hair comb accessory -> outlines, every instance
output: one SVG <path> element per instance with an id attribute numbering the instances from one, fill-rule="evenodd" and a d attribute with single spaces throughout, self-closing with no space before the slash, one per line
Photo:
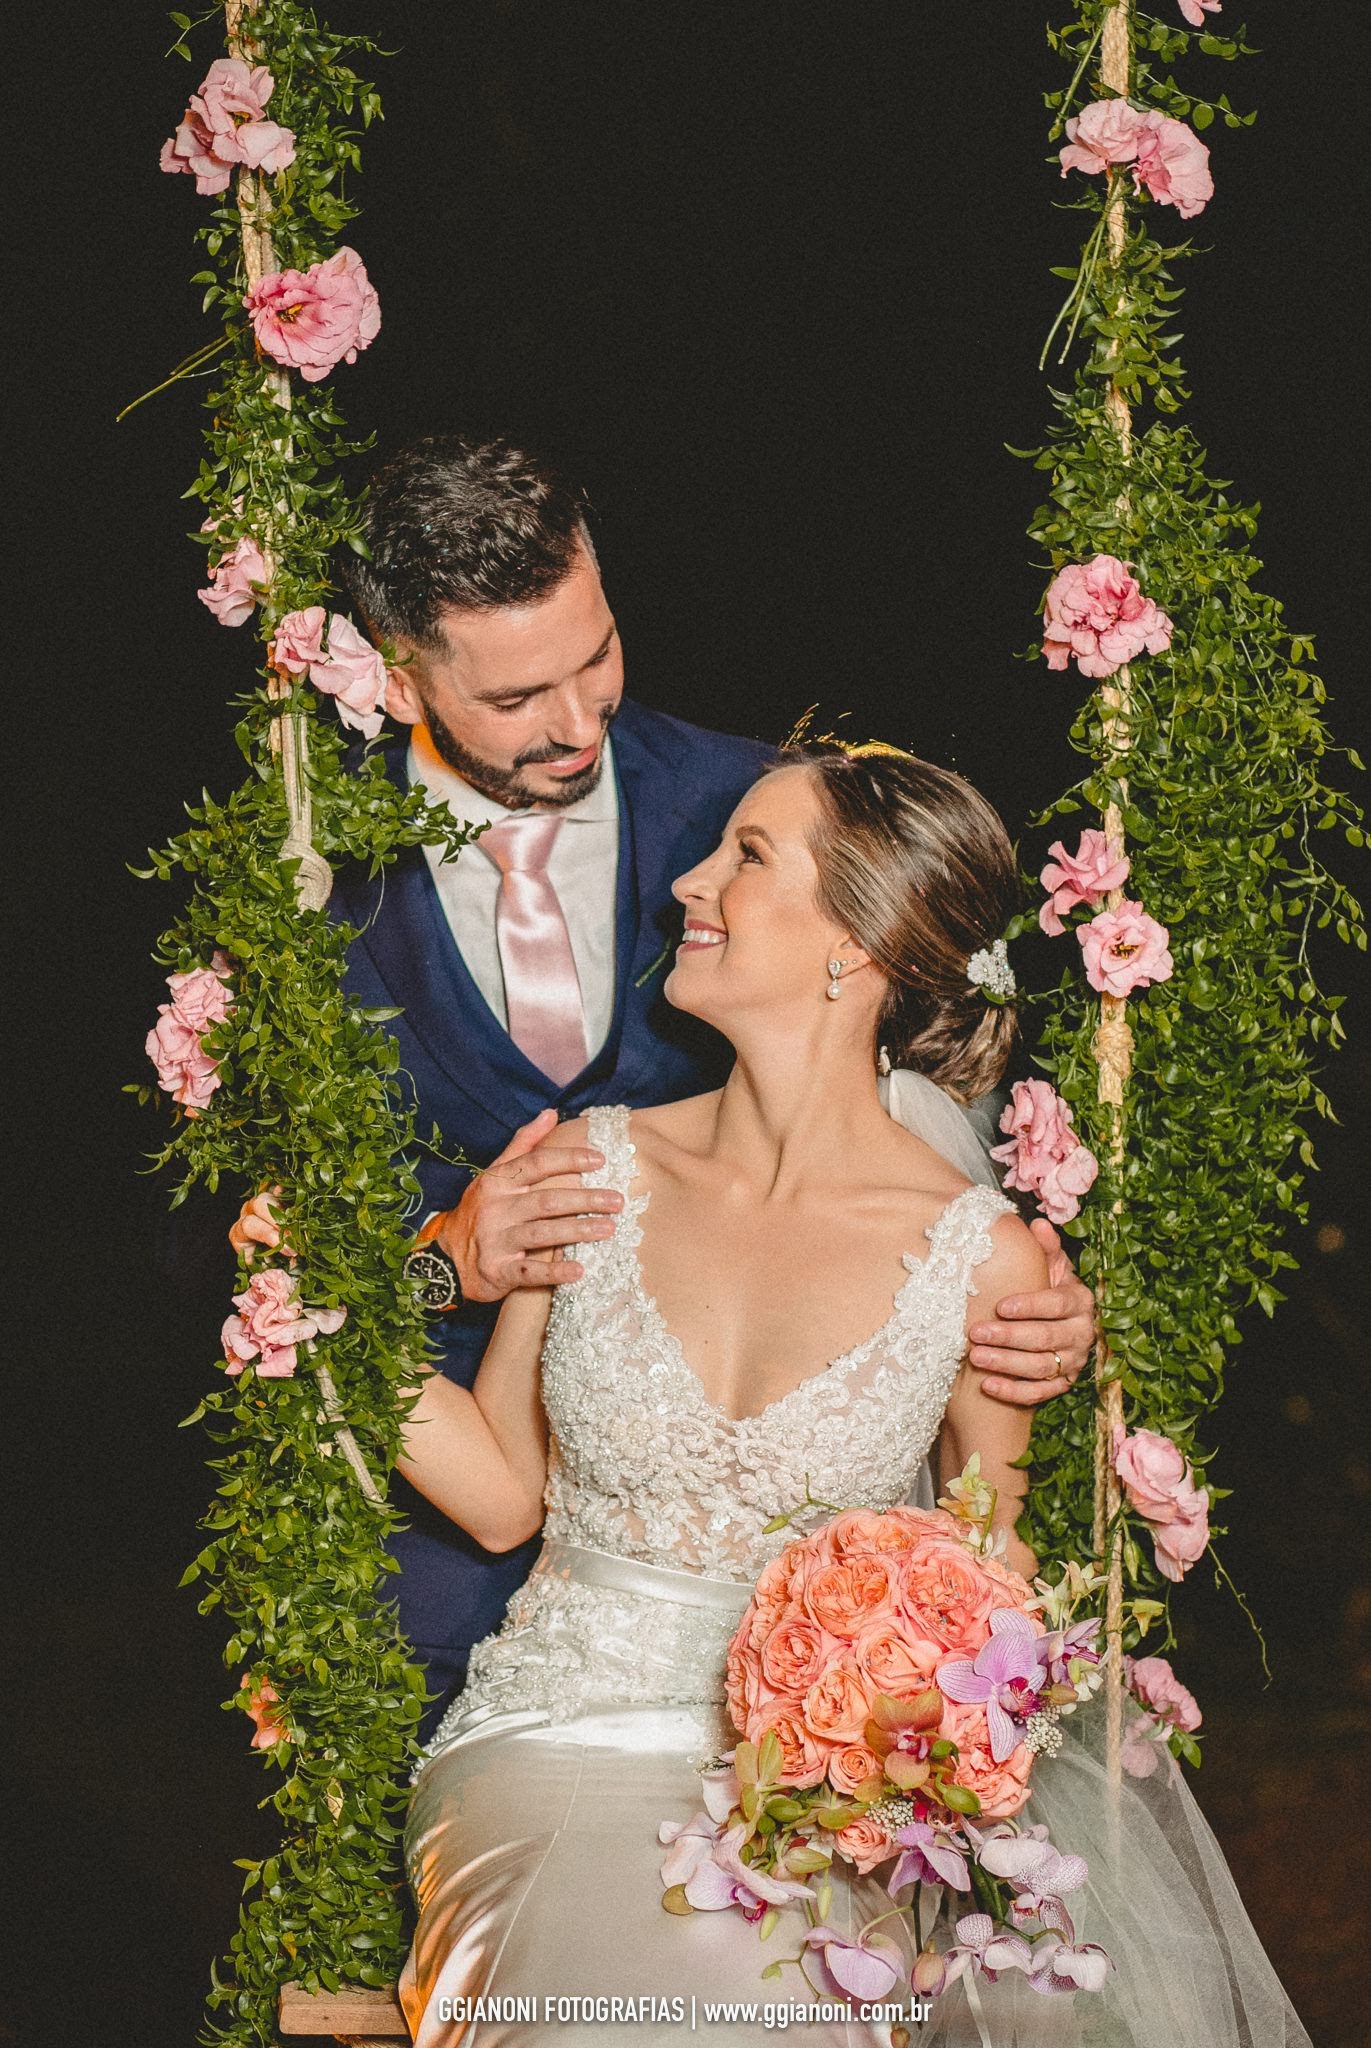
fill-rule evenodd
<path id="1" fill-rule="evenodd" d="M 967 979 L 973 985 L 982 989 L 988 1000 L 1003 1002 L 1013 998 L 1017 991 L 1017 981 L 1008 960 L 1006 940 L 998 937 L 990 947 L 973 953 L 967 962 Z"/>

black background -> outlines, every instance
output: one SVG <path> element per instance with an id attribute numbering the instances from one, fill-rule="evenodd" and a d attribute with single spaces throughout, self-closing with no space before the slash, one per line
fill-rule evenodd
<path id="1" fill-rule="evenodd" d="M 634 694 L 705 724 L 777 737 L 807 705 L 962 768 L 1017 828 L 1074 773 L 1064 738 L 1080 685 L 1021 662 L 1044 578 L 1024 535 L 1040 480 L 1003 450 L 1040 439 L 1049 413 L 1036 358 L 1080 230 L 1045 148 L 1040 92 L 1061 83 L 1036 4 L 935 7 L 413 1 L 326 9 L 335 26 L 372 29 L 396 54 L 374 66 L 388 118 L 366 141 L 355 242 L 382 297 L 381 336 L 336 387 L 350 423 L 390 445 L 433 424 L 506 423 L 546 436 L 586 478 Z M 162 989 L 148 950 L 173 903 L 124 867 L 178 828 L 181 801 L 237 779 L 227 703 L 254 665 L 249 633 L 224 632 L 193 597 L 203 557 L 182 536 L 198 515 L 179 499 L 198 461 L 198 390 L 182 384 L 113 426 L 115 412 L 203 339 L 191 233 L 206 204 L 155 160 L 206 63 L 159 62 L 173 33 L 149 5 L 34 16 L 11 42 L 11 107 L 33 113 L 11 233 L 14 443 L 9 749 L 17 766 L 11 850 L 16 1206 L 9 1383 L 21 1411 L 11 1439 L 30 1502 L 13 1541 L 7 1749 L 30 1813 L 7 1858 L 29 1932 L 4 1986 L 0 2041 L 191 2042 L 210 1961 L 234 1926 L 240 1856 L 272 1838 L 240 1718 L 221 1715 L 220 1628 L 176 1588 L 209 1490 L 200 1438 L 174 1427 L 211 1380 L 222 1304 L 166 1301 L 147 1250 L 166 1191 L 137 1176 L 159 1126 L 118 1091 L 146 1073 L 140 1044 Z M 1353 1045 L 1329 1078 L 1346 1130 L 1327 1130 L 1290 1302 L 1241 1352 L 1218 1420 L 1219 1482 L 1236 1487 L 1224 1557 L 1268 1629 L 1273 1687 L 1237 1607 L 1192 1575 L 1178 1667 L 1205 1704 L 1212 1746 L 1197 1785 L 1268 1945 L 1320 2043 L 1362 2039 L 1352 1964 L 1369 1887 L 1354 1785 L 1371 1716 L 1370 1585 L 1364 1538 L 1371 1474 L 1363 1424 L 1360 1151 L 1368 1057 L 1350 1004 Z M 1196 393 L 1189 417 L 1238 496 L 1262 501 L 1266 582 L 1318 641 L 1338 738 L 1364 747 L 1365 340 L 1353 262 L 1365 215 L 1366 10 L 1227 1 L 1265 54 L 1234 68 L 1193 58 L 1186 80 L 1262 108 L 1254 130 L 1210 130 L 1218 194 L 1193 232 L 1213 253 L 1186 268 L 1185 355 Z M 1328 979 L 1350 987 L 1352 961 L 1331 955 Z"/>

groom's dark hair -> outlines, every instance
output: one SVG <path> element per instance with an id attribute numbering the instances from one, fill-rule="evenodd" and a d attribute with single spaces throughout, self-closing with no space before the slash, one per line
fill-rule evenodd
<path id="1" fill-rule="evenodd" d="M 480 439 L 445 432 L 426 436 L 394 454 L 373 477 L 362 511 L 361 528 L 371 559 L 353 557 L 343 571 L 350 589 L 374 636 L 441 653 L 444 643 L 438 616 L 444 609 L 482 610 L 532 601 L 552 589 L 569 572 L 579 545 L 594 555 L 585 523 L 586 495 L 542 456 L 503 437 Z"/>

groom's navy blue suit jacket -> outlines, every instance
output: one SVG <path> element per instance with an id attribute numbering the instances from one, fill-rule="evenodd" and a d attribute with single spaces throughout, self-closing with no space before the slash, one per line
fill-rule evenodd
<path id="1" fill-rule="evenodd" d="M 522 1054 L 480 994 L 455 944 L 421 848 L 409 849 L 377 879 L 339 875 L 329 914 L 360 929 L 348 955 L 347 990 L 360 1005 L 402 1008 L 387 1027 L 396 1037 L 420 1141 L 437 1125 L 445 1153 L 461 1152 L 481 1166 L 501 1153 L 517 1128 L 551 1104 L 568 1118 L 601 1101 L 646 1106 L 700 1092 L 721 1083 L 732 1057 L 718 1035 L 672 1008 L 661 995 L 671 951 L 681 935 L 681 909 L 671 896 L 671 882 L 716 847 L 730 812 L 773 754 L 759 742 L 706 731 L 624 699 L 612 730 L 621 822 L 616 894 L 615 1005 L 608 1040 L 587 1069 L 560 1089 Z M 390 1496 L 409 1521 L 389 1542 L 401 1572 L 385 1581 L 386 1596 L 397 1598 L 400 1623 L 444 1702 L 463 1681 L 470 1647 L 499 1624 L 509 1598 L 531 1569 L 540 1538 L 499 1556 L 485 1551 L 395 1473 Z M 497 1305 L 471 1305 L 432 1319 L 444 1373 L 470 1386 L 499 1311 Z M 422 1150 L 414 1159 L 427 1213 L 456 1204 L 470 1175 Z M 386 751 L 387 772 L 404 785 L 406 746 L 401 742 Z M 431 1727 L 442 1707 L 433 1704 L 424 1723 Z"/>

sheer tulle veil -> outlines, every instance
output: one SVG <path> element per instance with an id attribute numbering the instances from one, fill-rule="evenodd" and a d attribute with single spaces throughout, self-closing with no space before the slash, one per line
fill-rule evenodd
<path id="1" fill-rule="evenodd" d="M 933 2006 L 933 2016 L 918 2037 L 924 2048 L 1193 2048 L 1313 2048 L 1252 1926 L 1216 1839 L 1174 1758 L 1151 1742 L 1133 1744 L 1134 1754 L 1152 1762 L 1151 1774 L 1112 1785 L 1104 1754 L 1104 1713 L 1087 1705 L 1063 1720 L 1064 1745 L 1059 1755 L 1040 1761 L 1022 1821 L 1046 1826 L 1054 1846 L 1086 1857 L 1090 1872 L 1085 1889 L 1070 1901 L 1078 1940 L 1102 1944 L 1115 1966 L 1104 1993 L 1071 1997 L 1037 1994 L 1018 1972 L 954 1987 Z M 989 1150 L 965 1112 L 936 1083 L 905 1069 L 880 1077 L 881 1100 L 890 1115 L 976 1183 L 999 1184 Z M 934 1504 L 927 1466 L 915 1504 Z M 1130 1702 L 1126 1708 L 1126 1733 L 1142 1718 Z M 944 1923 L 960 1909 L 944 1902 Z"/>

